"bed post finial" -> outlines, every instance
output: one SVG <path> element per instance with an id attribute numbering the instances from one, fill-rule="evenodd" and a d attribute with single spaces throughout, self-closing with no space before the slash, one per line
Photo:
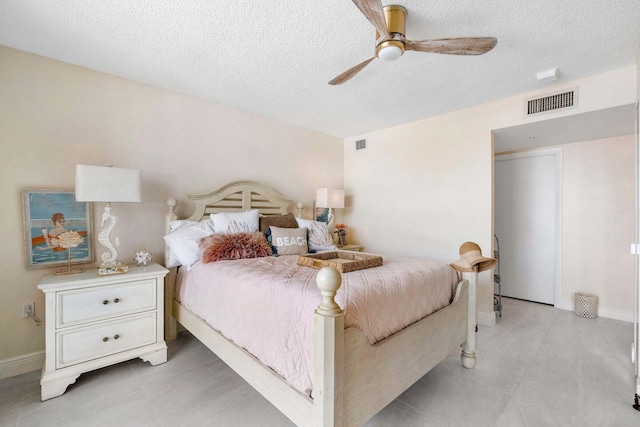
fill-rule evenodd
<path id="1" fill-rule="evenodd" d="M 323 267 L 318 273 L 316 277 L 316 283 L 321 292 L 323 299 L 316 311 L 320 314 L 330 316 L 342 313 L 340 306 L 335 302 L 335 298 L 337 291 L 341 285 L 342 278 L 340 272 L 331 267 Z"/>
<path id="2" fill-rule="evenodd" d="M 166 204 L 169 209 L 169 213 L 171 214 L 175 214 L 175 208 L 177 205 L 177 199 L 173 197 L 170 197 L 166 199 Z"/>
<path id="3" fill-rule="evenodd" d="M 165 218 L 165 232 L 167 235 L 170 231 L 170 222 L 177 220 L 177 216 L 175 212 L 175 209 L 178 203 L 174 197 L 167 198 L 165 203 L 168 208 L 168 211 Z"/>

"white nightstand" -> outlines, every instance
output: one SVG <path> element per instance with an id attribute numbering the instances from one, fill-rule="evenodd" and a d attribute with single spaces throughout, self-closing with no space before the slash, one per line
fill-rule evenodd
<path id="1" fill-rule="evenodd" d="M 363 250 L 363 246 L 362 245 L 348 244 L 341 247 L 338 247 L 338 250 L 354 251 L 359 252 Z"/>
<path id="2" fill-rule="evenodd" d="M 164 307 L 164 277 L 169 271 L 156 263 L 148 266 L 130 267 L 128 273 L 98 277 L 94 267 L 80 274 L 59 276 L 51 274 L 44 275 L 38 287 L 45 293 L 46 319 L 46 357 L 41 378 L 41 400 L 46 400 L 63 394 L 68 386 L 76 381 L 79 374 L 138 357 L 155 365 L 167 362 L 167 349 L 164 339 L 163 317 Z"/>

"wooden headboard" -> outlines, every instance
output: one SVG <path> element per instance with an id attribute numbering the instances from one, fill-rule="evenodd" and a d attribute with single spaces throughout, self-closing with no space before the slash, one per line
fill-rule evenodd
<path id="1" fill-rule="evenodd" d="M 273 215 L 286 214 L 292 201 L 288 199 L 267 185 L 259 182 L 248 181 L 236 181 L 228 184 L 212 192 L 201 194 L 188 194 L 187 196 L 195 205 L 195 212 L 189 217 L 184 220 L 201 221 L 212 213 L 244 211 L 257 208 L 262 215 Z M 175 210 L 177 203 L 176 198 L 168 198 L 167 203 L 169 211 L 166 217 L 165 233 L 169 233 L 169 222 L 178 219 Z"/>

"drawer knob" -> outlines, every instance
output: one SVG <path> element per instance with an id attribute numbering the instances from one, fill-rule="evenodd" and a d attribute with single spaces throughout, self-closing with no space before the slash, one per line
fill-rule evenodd
<path id="1" fill-rule="evenodd" d="M 106 305 L 110 302 L 107 300 L 105 300 L 102 302 L 104 306 L 105 305 Z"/>
<path id="2" fill-rule="evenodd" d="M 114 301 L 114 303 L 118 303 L 120 301 L 119 298 L 115 298 Z"/>
<path id="3" fill-rule="evenodd" d="M 103 340 L 103 342 L 106 342 L 110 339 L 108 337 L 104 337 Z"/>
<path id="4" fill-rule="evenodd" d="M 115 340 L 119 339 L 119 335 L 116 334 L 114 337 L 114 339 L 117 339 Z"/>

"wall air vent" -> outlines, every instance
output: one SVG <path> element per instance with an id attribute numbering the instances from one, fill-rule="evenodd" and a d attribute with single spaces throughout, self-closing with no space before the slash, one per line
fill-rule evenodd
<path id="1" fill-rule="evenodd" d="M 575 87 L 550 94 L 543 97 L 531 98 L 525 100 L 525 117 L 530 117 L 541 113 L 572 109 L 577 108 L 578 102 L 578 87 Z"/>
<path id="2" fill-rule="evenodd" d="M 355 149 L 358 150 L 362 150 L 366 148 L 366 139 L 362 139 L 360 140 L 356 140 L 355 143 Z"/>

